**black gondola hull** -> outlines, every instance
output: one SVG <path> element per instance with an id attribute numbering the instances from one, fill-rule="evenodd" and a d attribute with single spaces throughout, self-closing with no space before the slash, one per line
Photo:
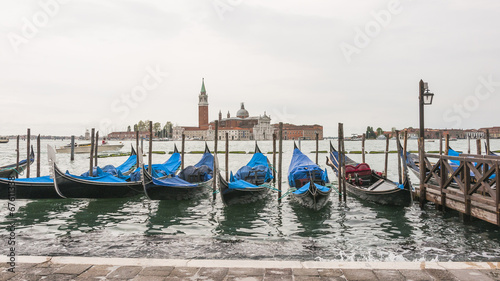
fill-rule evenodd
<path id="1" fill-rule="evenodd" d="M 123 182 L 115 183 L 97 182 L 77 179 L 63 173 L 54 165 L 55 182 L 54 186 L 58 194 L 65 198 L 122 198 L 135 196 L 142 193 L 143 189 L 142 182 Z"/>
<path id="2" fill-rule="evenodd" d="M 319 190 L 312 191 L 310 187 L 305 193 L 299 194 L 291 193 L 291 197 L 293 201 L 304 207 L 317 211 L 323 208 L 329 200 L 329 198 L 332 188 L 327 192 L 323 192 Z"/>
<path id="3" fill-rule="evenodd" d="M 384 205 L 405 206 L 410 206 L 412 201 L 410 189 L 406 187 L 403 189 L 396 187 L 392 190 L 378 191 L 372 191 L 366 188 L 359 187 L 348 183 L 346 183 L 347 192 L 363 200 L 369 201 Z"/>
<path id="4" fill-rule="evenodd" d="M 37 183 L 17 182 L 0 179 L 0 199 L 8 199 L 13 196 L 15 196 L 15 199 L 53 199 L 62 198 L 57 193 L 54 187 L 54 183 Z M 9 193 L 9 187 L 10 189 L 11 193 Z"/>
<path id="5" fill-rule="evenodd" d="M 230 189 L 227 181 L 223 178 L 221 174 L 218 174 L 219 180 L 219 187 L 221 196 L 223 203 L 227 206 L 241 204 L 248 204 L 253 203 L 257 201 L 265 199 L 268 195 L 269 191 L 269 188 L 262 186 L 256 188 L 236 189 Z"/>
<path id="6" fill-rule="evenodd" d="M 213 179 L 203 182 L 197 183 L 193 183 L 197 185 L 193 187 L 175 186 L 162 186 L 154 184 L 150 174 L 144 171 L 143 175 L 144 175 L 145 184 L 144 187 L 146 195 L 152 200 L 190 200 L 199 198 L 203 197 L 212 192 L 211 186 L 213 182 Z"/>

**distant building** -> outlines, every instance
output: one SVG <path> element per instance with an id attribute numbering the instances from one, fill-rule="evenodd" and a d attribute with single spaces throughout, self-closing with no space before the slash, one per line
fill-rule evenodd
<path id="1" fill-rule="evenodd" d="M 277 125 L 271 125 L 271 118 L 265 111 L 263 115 L 255 116 L 251 116 L 243 103 L 241 103 L 240 108 L 236 113 L 235 117 L 232 117 L 229 111 L 226 118 L 222 118 L 222 113 L 220 110 L 218 117 L 219 127 L 218 140 L 225 140 L 226 132 L 230 140 L 273 140 L 273 133 L 277 132 Z M 214 140 L 215 136 L 215 121 L 208 122 L 208 99 L 203 78 L 201 90 L 199 95 L 198 112 L 198 127 L 177 126 L 173 128 L 173 139 L 178 140 L 182 138 L 183 133 L 187 139 L 196 140 Z M 317 131 L 320 139 L 323 139 L 323 127 L 318 125 L 300 125 L 286 124 L 284 139 L 314 139 Z"/>

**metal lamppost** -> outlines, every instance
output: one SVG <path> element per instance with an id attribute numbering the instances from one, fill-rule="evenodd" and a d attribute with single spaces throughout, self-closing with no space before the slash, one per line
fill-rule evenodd
<path id="1" fill-rule="evenodd" d="M 424 182 L 426 176 L 425 153 L 425 149 L 424 116 L 424 105 L 430 105 L 432 104 L 434 93 L 429 92 L 428 83 L 420 79 L 419 86 L 419 116 L 420 120 L 419 145 L 419 158 L 420 180 L 420 207 L 423 208 L 425 204 L 426 198 L 426 190 Z"/>

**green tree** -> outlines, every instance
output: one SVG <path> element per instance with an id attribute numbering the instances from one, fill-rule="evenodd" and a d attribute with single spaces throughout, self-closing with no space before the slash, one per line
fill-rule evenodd
<path id="1" fill-rule="evenodd" d="M 368 126 L 366 130 L 366 138 L 368 139 L 372 139 L 376 138 L 376 135 L 374 131 L 373 132 L 373 127 L 369 126 Z"/>
<path id="2" fill-rule="evenodd" d="M 127 128 L 127 132 L 131 132 L 131 127 L 130 124 Z M 134 130 L 135 132 L 135 127 Z"/>
<path id="3" fill-rule="evenodd" d="M 153 122 L 153 132 L 157 133 L 158 135 L 161 129 L 161 124 L 159 122 L 155 122 L 154 124 Z"/>
<path id="4" fill-rule="evenodd" d="M 379 136 L 383 134 L 384 133 L 383 129 L 379 127 L 378 129 L 377 127 L 376 133 L 377 131 L 377 136 Z"/>

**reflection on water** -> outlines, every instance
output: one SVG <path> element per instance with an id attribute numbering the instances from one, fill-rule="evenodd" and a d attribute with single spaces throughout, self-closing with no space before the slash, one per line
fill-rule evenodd
<path id="1" fill-rule="evenodd" d="M 450 211 L 443 213 L 430 204 L 422 212 L 417 204 L 406 208 L 383 206 L 349 197 L 347 204 L 339 203 L 337 194 L 331 194 L 329 203 L 319 212 L 310 211 L 292 203 L 287 196 L 279 204 L 276 192 L 271 192 L 267 199 L 250 205 L 224 207 L 219 197 L 214 202 L 211 196 L 191 201 L 150 201 L 144 195 L 126 199 L 73 200 L 69 199 L 51 200 L 17 200 L 13 218 L 8 216 L 7 201 L 1 201 L 0 218 L 0 235 L 7 235 L 6 226 L 13 222 L 17 225 L 18 255 L 70 255 L 93 256 L 168 258 L 274 259 L 291 260 L 396 261 L 450 261 L 498 261 L 500 257 L 500 228 L 487 223 L 475 220 L 470 223 L 463 223 L 456 212 Z M 77 161 L 71 162 L 64 156 L 58 156 L 61 165 L 73 171 L 83 171 L 87 169 L 88 159 L 77 155 Z M 230 154 L 230 169 L 235 170 L 248 161 L 248 155 Z M 383 154 L 366 156 L 374 169 L 383 169 Z M 250 151 L 254 142 L 233 142 L 230 149 Z M 289 163 L 293 143 L 285 142 L 284 162 Z M 383 150 L 386 142 L 367 142 L 367 147 L 371 146 L 371 150 Z M 103 158 L 100 165 L 121 163 L 123 158 Z M 155 150 L 172 150 L 173 144 L 169 142 L 156 144 Z M 188 150 L 202 150 L 204 144 L 200 142 L 187 143 Z M 390 155 L 389 171 L 397 171 L 396 155 Z M 303 151 L 313 151 L 315 142 L 303 142 Z M 272 151 L 272 143 L 258 143 L 263 151 Z M 199 160 L 199 155 L 187 155 L 186 162 L 191 163 Z M 155 162 L 164 162 L 169 155 L 154 155 Z M 346 144 L 348 150 L 358 150 L 359 142 Z M 321 142 L 320 149 L 326 149 L 328 142 Z M 453 144 L 458 149 L 465 144 L 459 142 Z"/>

